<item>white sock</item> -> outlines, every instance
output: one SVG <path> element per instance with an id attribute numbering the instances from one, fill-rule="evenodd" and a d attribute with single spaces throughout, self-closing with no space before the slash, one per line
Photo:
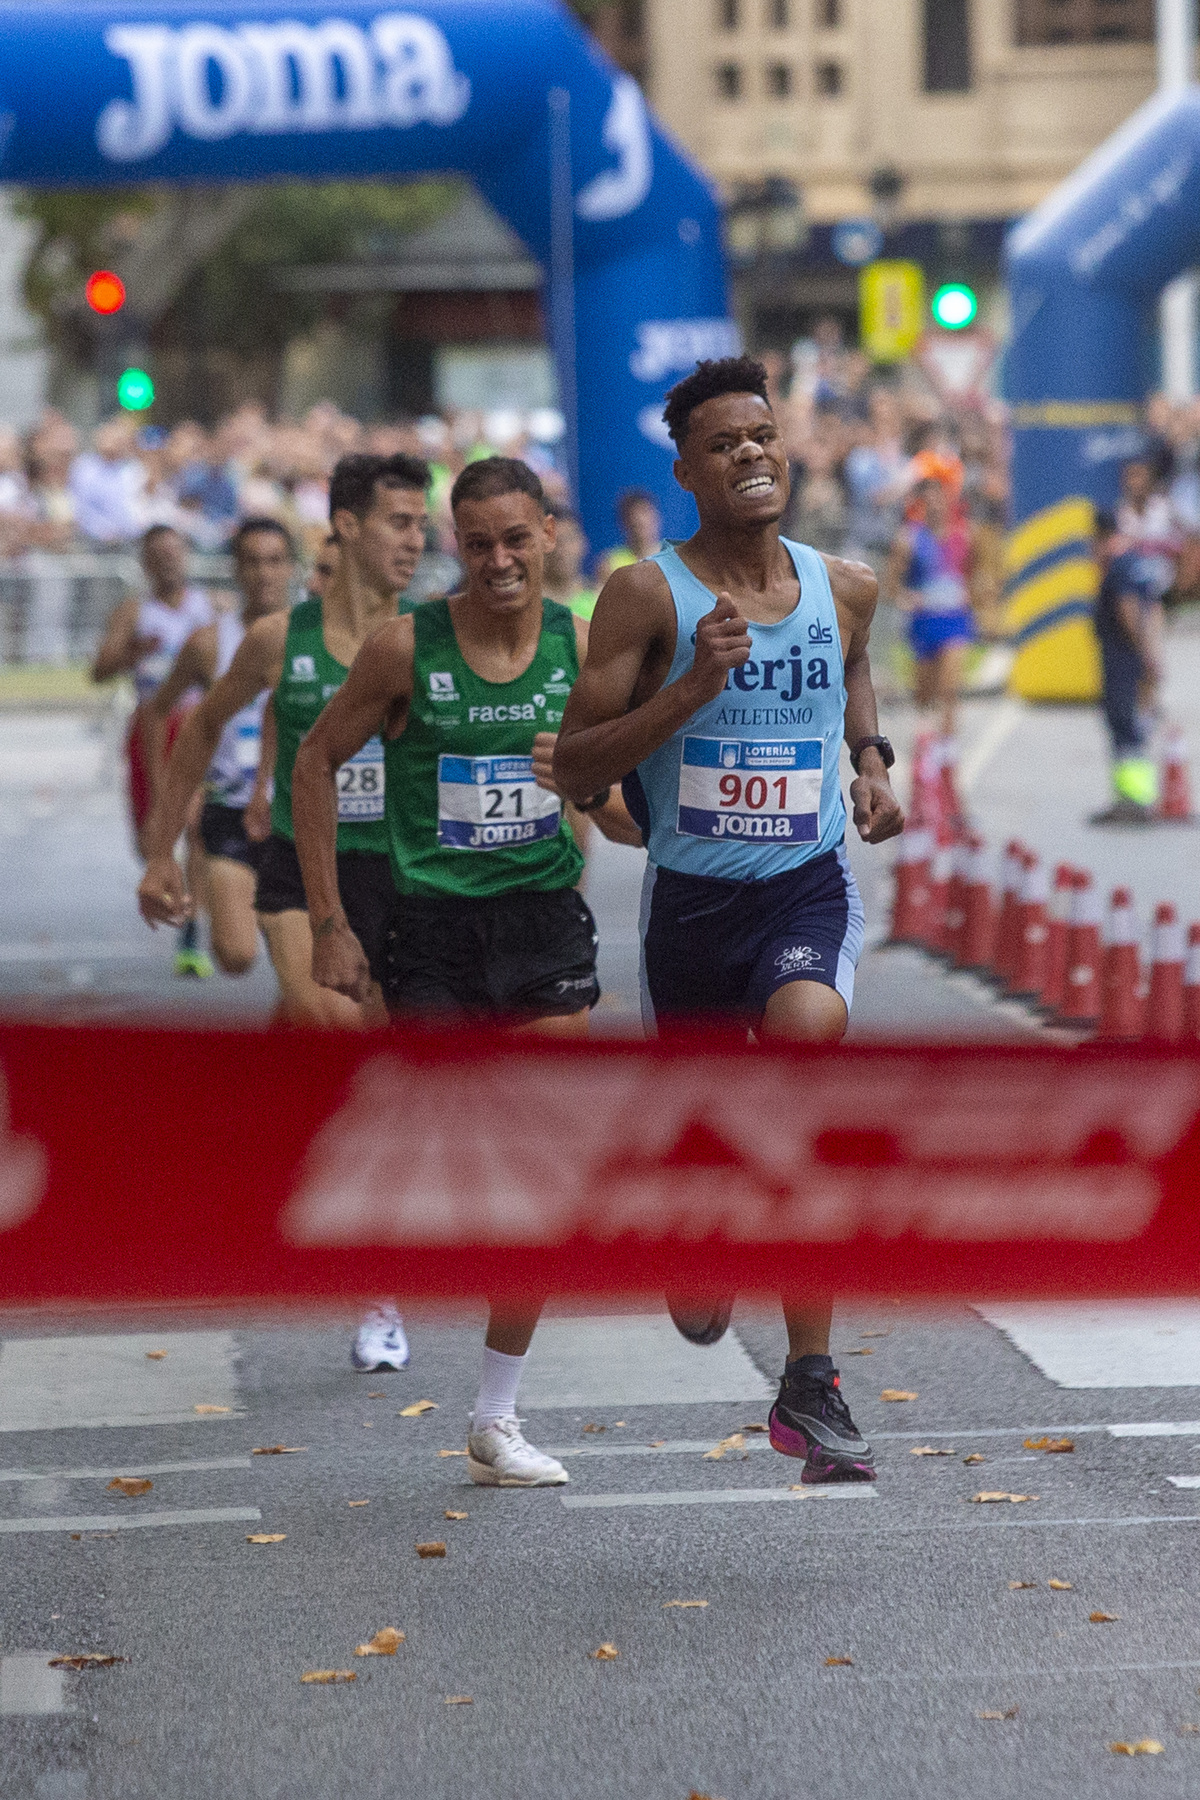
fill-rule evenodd
<path id="1" fill-rule="evenodd" d="M 480 1386 L 473 1416 L 473 1429 L 478 1431 L 500 1418 L 515 1415 L 517 1393 L 526 1358 L 501 1353 L 484 1346 Z"/>

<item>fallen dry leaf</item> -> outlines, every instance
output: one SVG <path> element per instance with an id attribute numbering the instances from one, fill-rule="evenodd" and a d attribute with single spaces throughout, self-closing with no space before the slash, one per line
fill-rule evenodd
<path id="1" fill-rule="evenodd" d="M 1181 1724 L 1179 1728 L 1180 1734 L 1200 1734 L 1200 1724 L 1186 1722 Z"/>
<path id="2" fill-rule="evenodd" d="M 745 1451 L 744 1436 L 740 1431 L 720 1440 L 711 1450 L 703 1453 L 704 1460 L 721 1460 L 728 1451 L 734 1450 Z"/>
<path id="3" fill-rule="evenodd" d="M 1000 1491 L 984 1491 L 971 1496 L 971 1503 L 994 1503 L 1007 1502 L 1015 1504 L 1039 1499 L 1039 1496 L 1019 1494 Z"/>
<path id="4" fill-rule="evenodd" d="M 1070 1591 L 1072 1588 L 1072 1583 L 1056 1578 L 1050 1578 L 1048 1582 L 1048 1587 L 1053 1590 L 1060 1591 Z"/>
<path id="5" fill-rule="evenodd" d="M 128 1661 L 126 1657 L 106 1653 L 92 1652 L 53 1656 L 48 1659 L 48 1667 L 63 1667 L 79 1670 L 103 1666 L 109 1666 Z"/>
<path id="6" fill-rule="evenodd" d="M 607 1431 L 607 1426 L 593 1422 L 589 1422 L 583 1425 L 582 1430 L 583 1434 L 601 1434 Z"/>
<path id="7" fill-rule="evenodd" d="M 153 1484 L 148 1478 L 118 1477 L 112 1479 L 107 1485 L 106 1491 L 115 1491 L 127 1497 L 135 1497 L 151 1491 Z"/>
<path id="8" fill-rule="evenodd" d="M 1018 1716 L 1018 1707 L 1014 1706 L 1004 1711 L 994 1710 L 982 1711 L 976 1715 L 980 1720 L 1008 1720 Z"/>
<path id="9" fill-rule="evenodd" d="M 473 1704 L 473 1697 L 462 1695 L 446 1696 L 444 1703 L 447 1705 L 469 1705 Z"/>
<path id="10" fill-rule="evenodd" d="M 830 1667 L 853 1666 L 853 1658 L 844 1656 L 833 1656 L 825 1658 L 825 1666 Z"/>
<path id="11" fill-rule="evenodd" d="M 1073 1453 L 1075 1449 L 1075 1442 L 1068 1437 L 1054 1438 L 1044 1436 L 1037 1439 L 1028 1438 L 1024 1440 L 1024 1448 L 1032 1450 L 1039 1450 L 1051 1454 Z"/>
<path id="12" fill-rule="evenodd" d="M 972 1453 L 962 1458 L 964 1465 L 982 1464 L 985 1460 L 982 1454 L 978 1453 Z"/>
<path id="13" fill-rule="evenodd" d="M 459 1521 L 467 1519 L 469 1515 L 466 1511 L 446 1510 L 444 1514 L 445 1519 Z"/>
<path id="14" fill-rule="evenodd" d="M 739 1428 L 741 1432 L 752 1434 L 765 1434 L 769 1433 L 769 1424 L 764 1422 L 754 1422 L 743 1425 Z"/>
<path id="15" fill-rule="evenodd" d="M 251 1455 L 279 1455 L 304 1453 L 307 1447 L 292 1447 L 279 1444 L 275 1445 L 252 1448 Z"/>
<path id="16" fill-rule="evenodd" d="M 627 1428 L 626 1421 L 620 1420 L 614 1422 L 614 1429 L 618 1429 Z"/>
<path id="17" fill-rule="evenodd" d="M 347 1503 L 349 1507 L 354 1508 L 363 1507 L 370 1504 L 369 1498 L 359 1500 L 351 1500 Z"/>
<path id="18" fill-rule="evenodd" d="M 889 1336 L 891 1332 L 890 1328 L 886 1329 L 864 1331 L 859 1334 L 863 1338 L 883 1338 Z"/>
<path id="19" fill-rule="evenodd" d="M 164 1359 L 168 1356 L 168 1352 L 164 1350 L 156 1350 L 145 1353 L 146 1359 L 158 1361 Z"/>
<path id="20" fill-rule="evenodd" d="M 1119 1615 L 1111 1615 L 1103 1611 L 1097 1610 L 1089 1613 L 1089 1622 L 1096 1623 L 1119 1622 Z"/>
<path id="21" fill-rule="evenodd" d="M 386 1392 L 382 1391 L 374 1391 L 367 1394 L 367 1398 L 387 1398 Z"/>
<path id="22" fill-rule="evenodd" d="M 300 1678 L 301 1683 L 308 1684 L 329 1684 L 353 1682 L 357 1680 L 357 1675 L 355 1671 L 331 1670 L 313 1670 L 303 1673 Z"/>
<path id="23" fill-rule="evenodd" d="M 249 1543 L 261 1545 L 281 1542 L 285 1540 L 287 1534 L 260 1534 L 248 1534 L 245 1540 Z"/>
<path id="24" fill-rule="evenodd" d="M 455 1449 L 440 1449 L 437 1454 L 439 1458 L 467 1457 L 468 1453 L 466 1450 Z"/>
<path id="25" fill-rule="evenodd" d="M 199 1403 L 194 1405 L 193 1410 L 197 1415 L 220 1415 L 232 1413 L 232 1408 L 228 1406 L 208 1403 Z"/>
<path id="26" fill-rule="evenodd" d="M 885 1402 L 905 1402 L 917 1399 L 919 1395 L 917 1391 L 913 1391 L 887 1388 L 881 1392 L 880 1399 Z"/>
<path id="27" fill-rule="evenodd" d="M 947 1457 L 952 1456 L 956 1453 L 951 1449 L 937 1448 L 929 1446 L 919 1446 L 911 1449 L 910 1454 L 916 1456 L 924 1456 Z"/>
<path id="28" fill-rule="evenodd" d="M 444 1558 L 448 1552 L 444 1541 L 430 1541 L 416 1544 L 416 1551 L 420 1559 Z"/>
<path id="29" fill-rule="evenodd" d="M 1009 1580 L 1008 1585 L 1010 1591 L 1029 1589 L 1034 1589 L 1038 1587 L 1040 1583 L 1029 1581 L 1013 1581 Z"/>
<path id="30" fill-rule="evenodd" d="M 404 1417 L 418 1417 L 438 1408 L 438 1404 L 426 1399 L 421 1399 L 400 1410 L 397 1416 Z"/>
<path id="31" fill-rule="evenodd" d="M 652 1440 L 649 1445 L 649 1447 L 656 1448 L 664 1446 L 667 1440 Z"/>
<path id="32" fill-rule="evenodd" d="M 616 1660 L 619 1656 L 619 1650 L 611 1643 L 603 1643 L 590 1655 L 593 1660 Z"/>
<path id="33" fill-rule="evenodd" d="M 377 1631 L 369 1642 L 357 1646 L 355 1652 L 357 1656 L 379 1655 L 384 1656 L 394 1656 L 399 1645 L 405 1641 L 405 1633 L 391 1627 L 384 1627 Z"/>
<path id="34" fill-rule="evenodd" d="M 689 1600 L 673 1599 L 661 1604 L 663 1609 L 675 1608 L 680 1609 L 707 1608 L 710 1603 L 706 1600 Z"/>
<path id="35" fill-rule="evenodd" d="M 363 1422 L 363 1429 L 369 1429 L 373 1428 L 373 1422 Z"/>
<path id="36" fill-rule="evenodd" d="M 1155 1755 L 1164 1753 L 1164 1747 L 1161 1742 L 1151 1739 L 1143 1739 L 1132 1743 L 1120 1741 L 1110 1743 L 1108 1747 L 1111 1752 L 1131 1756 L 1141 1754 L 1148 1754 Z"/>
<path id="37" fill-rule="evenodd" d="M 874 1354 L 873 1348 L 867 1347 L 860 1347 L 847 1350 L 843 1353 L 848 1356 L 870 1356 Z"/>

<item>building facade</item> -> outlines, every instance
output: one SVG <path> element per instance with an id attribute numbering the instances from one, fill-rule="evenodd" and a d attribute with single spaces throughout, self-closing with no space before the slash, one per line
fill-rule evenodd
<path id="1" fill-rule="evenodd" d="M 814 309 L 852 312 L 856 278 L 833 255 L 830 228 L 840 220 L 873 217 L 887 232 L 886 254 L 914 255 L 932 279 L 968 278 L 995 290 L 1004 228 L 1040 201 L 1151 93 L 1155 79 L 1154 0 L 647 0 L 642 10 L 647 91 L 657 111 L 732 201 L 772 179 L 792 186 L 801 200 L 802 223 L 795 248 L 739 283 L 740 308 L 750 338 L 763 343 L 784 334 L 789 314 L 801 326 Z"/>

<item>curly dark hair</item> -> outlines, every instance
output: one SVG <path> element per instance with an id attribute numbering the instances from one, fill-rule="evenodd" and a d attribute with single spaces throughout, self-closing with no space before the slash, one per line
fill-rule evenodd
<path id="1" fill-rule="evenodd" d="M 687 436 L 692 412 L 700 405 L 713 398 L 732 393 L 750 393 L 768 401 L 766 368 L 757 359 L 745 355 L 699 362 L 693 372 L 675 385 L 668 393 L 663 419 L 676 446 L 681 448 Z"/>

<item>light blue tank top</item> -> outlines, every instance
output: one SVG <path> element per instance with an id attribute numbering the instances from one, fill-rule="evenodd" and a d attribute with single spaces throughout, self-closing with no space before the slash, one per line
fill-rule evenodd
<path id="1" fill-rule="evenodd" d="M 270 690 L 264 690 L 226 722 L 206 776 L 206 794 L 210 800 L 233 809 L 245 808 L 252 796 L 259 763 L 263 715 Z M 235 615 L 224 613 L 217 616 L 218 645 L 214 678 L 218 679 L 225 674 L 245 634 L 245 627 Z"/>
<path id="2" fill-rule="evenodd" d="M 783 538 L 801 583 L 798 607 L 777 625 L 751 623 L 752 657 L 730 673 L 723 693 L 700 708 L 682 728 L 640 764 L 623 785 L 628 806 L 646 835 L 651 862 L 684 873 L 737 881 L 765 879 L 808 862 L 843 842 L 846 816 L 838 772 L 846 698 L 838 621 L 826 564 L 812 548 Z M 677 614 L 676 648 L 666 682 L 678 680 L 692 664 L 697 623 L 715 605 L 715 598 L 671 547 L 653 557 L 668 581 Z"/>

